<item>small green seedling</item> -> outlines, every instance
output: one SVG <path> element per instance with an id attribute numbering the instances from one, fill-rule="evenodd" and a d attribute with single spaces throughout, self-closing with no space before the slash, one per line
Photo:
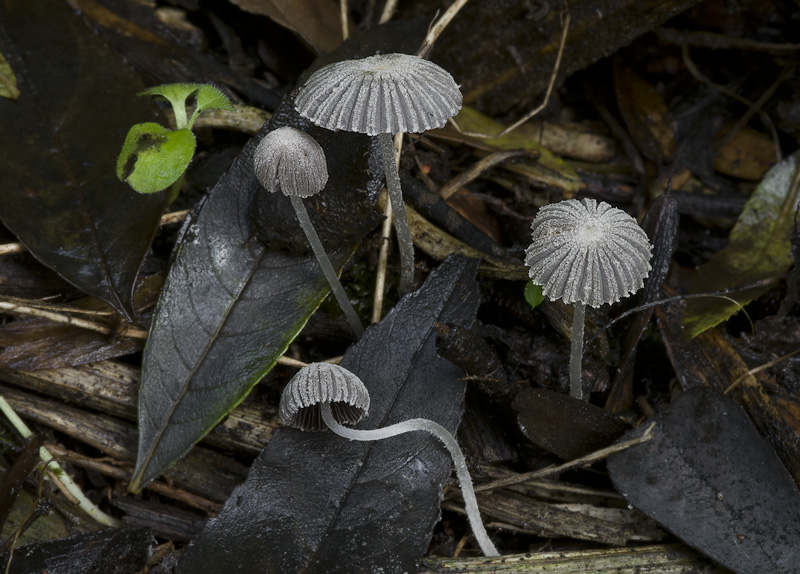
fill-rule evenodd
<path id="1" fill-rule="evenodd" d="M 196 142 L 192 129 L 201 112 L 207 109 L 217 109 L 234 110 L 231 102 L 220 90 L 213 86 L 193 83 L 179 83 L 152 87 L 137 94 L 163 97 L 171 104 L 175 118 L 176 129 L 172 130 L 153 122 L 136 124 L 129 130 L 117 161 L 117 177 L 126 182 L 136 191 L 143 194 L 155 193 L 171 186 L 170 203 L 176 198 L 181 186 L 185 172 L 195 152 Z M 187 116 L 187 99 L 196 94 L 194 109 L 191 116 Z"/>
<path id="2" fill-rule="evenodd" d="M 528 304 L 533 308 L 535 308 L 543 302 L 544 298 L 542 287 L 541 285 L 537 285 L 529 281 L 525 284 L 524 296 Z"/>

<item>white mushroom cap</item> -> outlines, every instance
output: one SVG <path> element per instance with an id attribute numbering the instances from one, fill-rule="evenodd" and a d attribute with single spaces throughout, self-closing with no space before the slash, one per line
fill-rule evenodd
<path id="1" fill-rule="evenodd" d="M 309 134 L 291 127 L 281 127 L 270 132 L 261 140 L 254 153 L 254 169 L 256 177 L 264 188 L 271 192 L 283 191 L 284 195 L 305 198 L 319 193 L 325 186 L 328 179 L 327 164 L 323 149 Z"/>
<path id="2" fill-rule="evenodd" d="M 526 250 L 525 264 L 530 267 L 529 274 L 533 283 L 542 286 L 544 295 L 552 300 L 562 299 L 566 303 L 580 302 L 595 307 L 617 301 L 639 290 L 650 271 L 651 246 L 645 233 L 633 218 L 623 211 L 604 202 L 598 203 L 592 199 L 562 201 L 541 208 L 532 223 L 532 243 Z"/>
<path id="3" fill-rule="evenodd" d="M 361 133 L 372 136 L 382 133 L 416 133 L 443 126 L 449 118 L 457 114 L 463 104 L 459 87 L 449 73 L 436 64 L 416 56 L 404 54 L 380 54 L 371 57 L 334 63 L 317 70 L 300 90 L 295 100 L 296 110 L 316 125 L 332 130 L 342 130 Z"/>
<path id="4" fill-rule="evenodd" d="M 337 365 L 326 363 L 311 363 L 299 370 L 283 390 L 279 407 L 279 417 L 284 424 L 306 430 L 323 430 L 328 427 L 323 423 L 319 407 L 320 403 L 330 403 L 334 419 L 341 424 L 355 424 L 368 414 L 370 400 L 368 392 L 362 381 L 350 371 Z"/>

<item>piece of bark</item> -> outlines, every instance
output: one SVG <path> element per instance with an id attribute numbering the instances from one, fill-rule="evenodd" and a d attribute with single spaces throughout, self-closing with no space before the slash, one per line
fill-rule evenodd
<path id="1" fill-rule="evenodd" d="M 555 572 L 562 574 L 617 574 L 624 572 L 643 574 L 730 574 L 730 570 L 716 565 L 688 547 L 680 544 L 654 545 L 635 548 L 618 548 L 569 551 L 558 550 L 547 552 L 505 555 L 499 557 L 423 558 L 419 574 L 430 574 L 446 572 L 456 574 L 485 574 L 501 572 L 532 574 L 545 574 Z"/>
<path id="2" fill-rule="evenodd" d="M 206 518 L 195 513 L 181 509 L 173 505 L 167 505 L 130 497 L 122 497 L 114 500 L 114 505 L 125 512 L 124 522 L 130 526 L 143 526 L 149 528 L 155 534 L 171 540 L 185 542 L 194 538 L 202 529 L 206 522 Z"/>
<path id="3" fill-rule="evenodd" d="M 89 412 L 7 386 L 0 386 L 0 392 L 20 417 L 54 429 L 94 447 L 108 455 L 127 462 L 135 461 L 137 432 L 134 426 L 112 417 Z M 225 502 L 232 491 L 244 478 L 247 468 L 231 458 L 200 447 L 195 447 L 167 473 L 170 480 L 179 486 L 216 502 Z"/>
<path id="4" fill-rule="evenodd" d="M 617 520 L 613 521 L 566 509 L 560 506 L 546 503 L 509 490 L 501 489 L 488 494 L 481 492 L 478 496 L 481 513 L 498 521 L 541 536 L 550 538 L 565 537 L 615 545 L 623 545 L 629 541 L 642 538 L 645 534 L 636 532 L 630 522 Z"/>
<path id="5" fill-rule="evenodd" d="M 106 413 L 115 417 L 135 421 L 140 370 L 116 361 L 103 361 L 79 366 L 31 371 L 21 371 L 0 367 L 0 380 L 52 397 L 68 401 L 79 406 Z M 276 408 L 261 404 L 249 402 L 242 404 L 233 411 L 204 439 L 208 443 L 221 448 L 257 454 L 269 440 L 278 424 Z"/>

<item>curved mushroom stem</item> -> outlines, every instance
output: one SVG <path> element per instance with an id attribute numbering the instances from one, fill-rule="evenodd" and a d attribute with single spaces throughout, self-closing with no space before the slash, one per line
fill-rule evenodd
<path id="1" fill-rule="evenodd" d="M 327 255 L 321 242 L 312 224 L 301 198 L 296 196 L 289 196 L 300 224 L 307 238 L 337 301 L 356 337 L 360 338 L 364 331 L 363 327 L 357 314 L 349 300 Z"/>
<path id="2" fill-rule="evenodd" d="M 571 345 L 570 366 L 570 395 L 574 398 L 583 399 L 583 391 L 581 378 L 582 372 L 582 361 L 584 330 L 585 312 L 585 304 L 577 301 L 574 305 Z"/>
<path id="3" fill-rule="evenodd" d="M 342 426 L 333 418 L 330 403 L 321 403 L 320 408 L 323 421 L 335 434 L 351 440 L 364 441 L 380 440 L 413 431 L 425 431 L 433 435 L 442 442 L 450 454 L 454 462 L 456 473 L 460 483 L 466 511 L 472 530 L 483 553 L 487 556 L 499 556 L 499 553 L 489 538 L 481 519 L 475 494 L 464 456 L 458 444 L 449 431 L 437 423 L 426 419 L 412 419 L 374 430 L 358 430 Z"/>
<path id="4" fill-rule="evenodd" d="M 394 152 L 393 135 L 386 133 L 382 133 L 378 135 L 382 152 L 387 188 L 393 212 L 401 262 L 401 270 L 399 290 L 401 296 L 413 290 L 414 264 L 414 250 L 402 195 L 401 187 Z"/>

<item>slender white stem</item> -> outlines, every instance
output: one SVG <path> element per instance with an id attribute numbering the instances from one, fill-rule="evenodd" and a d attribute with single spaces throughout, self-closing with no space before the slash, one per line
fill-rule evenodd
<path id="1" fill-rule="evenodd" d="M 582 376 L 582 361 L 584 330 L 585 312 L 585 304 L 577 301 L 574 306 L 571 346 L 570 365 L 570 395 L 575 398 L 579 399 L 583 399 Z"/>
<path id="2" fill-rule="evenodd" d="M 86 497 L 79 487 L 72 481 L 70 477 L 53 458 L 52 454 L 44 447 L 40 447 L 39 454 L 42 460 L 68 493 L 77 500 L 78 506 L 99 523 L 109 526 L 119 527 L 123 525 L 121 521 L 104 513 Z M 0 409 L 23 438 L 27 439 L 31 437 L 33 433 L 19 417 L 2 395 L 0 395 Z"/>
<path id="3" fill-rule="evenodd" d="M 414 264 L 414 250 L 402 195 L 401 187 L 395 158 L 392 134 L 382 133 L 379 137 L 382 152 L 387 188 L 394 215 L 395 228 L 397 236 L 401 262 L 401 271 L 399 291 L 402 296 L 413 289 Z"/>
<path id="4" fill-rule="evenodd" d="M 307 238 L 337 301 L 356 337 L 360 338 L 364 330 L 359 318 L 348 298 L 330 261 L 316 232 L 301 198 L 296 196 L 289 196 L 300 224 Z"/>
<path id="5" fill-rule="evenodd" d="M 481 519 L 472 481 L 467 468 L 464 456 L 457 442 L 446 428 L 433 421 L 425 419 L 412 419 L 374 430 L 358 430 L 342 426 L 333 417 L 329 403 L 321 403 L 320 407 L 323 420 L 334 433 L 349 440 L 366 441 L 379 440 L 414 431 L 424 431 L 433 435 L 442 442 L 452 457 L 461 488 L 467 514 L 472 530 L 483 553 L 487 556 L 499 556 L 499 553 L 488 536 Z"/>

